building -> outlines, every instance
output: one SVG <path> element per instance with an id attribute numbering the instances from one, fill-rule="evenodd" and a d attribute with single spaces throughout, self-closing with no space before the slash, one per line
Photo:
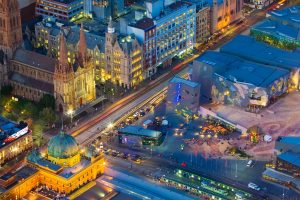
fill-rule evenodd
<path id="1" fill-rule="evenodd" d="M 266 65 L 276 66 L 280 68 L 286 69 L 290 71 L 289 88 L 292 89 L 299 89 L 299 72 L 300 62 L 299 58 L 300 56 L 300 52 L 296 50 L 294 51 L 288 51 L 273 47 L 262 42 L 257 41 L 253 38 L 247 36 L 239 35 L 230 42 L 221 47 L 220 51 L 226 53 L 238 56 L 244 59 L 259 63 Z"/>
<path id="2" fill-rule="evenodd" d="M 267 168 L 263 174 L 263 178 L 267 180 L 281 184 L 300 190 L 300 137 L 294 136 L 281 136 L 276 139 L 275 145 L 275 153 L 276 159 L 275 164 L 275 168 L 271 169 Z"/>
<path id="3" fill-rule="evenodd" d="M 31 148 L 32 146 L 32 134 L 30 130 L 29 131 L 28 126 L 27 124 L 23 122 L 17 123 L 13 122 L 2 117 L 0 117 L 0 165 L 4 164 L 6 161 L 13 158 L 19 154 Z"/>
<path id="4" fill-rule="evenodd" d="M 82 17 L 83 17 L 84 13 L 84 0 L 37 0 L 36 3 L 36 16 L 50 17 L 54 17 L 61 20 L 66 21 L 73 21 Z"/>
<path id="5" fill-rule="evenodd" d="M 251 28 L 251 35 L 257 39 L 268 43 L 274 46 L 290 50 L 293 50 L 300 47 L 300 6 L 289 7 L 291 8 L 286 8 L 282 10 L 273 11 L 267 14 L 267 19 L 260 22 Z"/>
<path id="6" fill-rule="evenodd" d="M 78 109 L 84 105 L 90 103 L 96 99 L 95 76 L 95 66 L 92 61 L 87 51 L 86 41 L 85 34 L 83 27 L 81 27 L 80 35 L 80 39 L 78 43 L 78 48 L 74 63 L 68 57 L 68 52 L 64 34 L 61 34 L 60 40 L 59 57 L 58 62 L 55 67 L 53 79 L 54 87 L 54 96 L 56 101 L 56 105 L 58 109 L 62 112 L 72 110 L 73 111 Z"/>
<path id="7" fill-rule="evenodd" d="M 7 0 L 3 1 L 2 2 L 0 9 L 0 18 L 2 19 L 2 23 L 0 25 L 0 57 L 7 62 L 7 59 L 11 59 L 13 55 L 13 54 L 18 47 L 20 47 L 23 41 L 22 36 L 21 21 L 18 1 L 17 0 L 5 1 Z M 0 80 L 4 79 L 5 74 L 2 73 L 2 77 L 0 71 Z M 5 59 L 2 58 L 5 57 Z M 3 61 L 2 64 L 4 64 Z"/>
<path id="8" fill-rule="evenodd" d="M 106 38 L 105 43 L 106 67 L 106 80 L 111 80 L 115 84 L 119 85 L 125 88 L 130 88 L 134 87 L 144 80 L 143 57 L 143 49 L 134 35 L 126 35 L 124 36 L 116 34 L 112 19 L 110 19 L 108 27 L 105 38 Z"/>
<path id="9" fill-rule="evenodd" d="M 36 0 L 18 0 L 19 6 L 20 11 L 21 15 L 22 22 L 27 22 L 31 20 L 35 17 L 35 10 Z"/>
<path id="10" fill-rule="evenodd" d="M 214 33 L 218 31 L 232 23 L 241 19 L 242 15 L 243 0 L 223 1 L 225 0 L 209 0 L 208 2 L 210 6 L 211 16 L 211 33 Z"/>
<path id="11" fill-rule="evenodd" d="M 197 0 L 189 0 L 189 2 L 196 4 L 196 47 L 197 47 L 208 39 L 211 34 L 211 15 L 210 6 L 208 3 L 208 1 L 204 0 L 199 1 Z"/>
<path id="12" fill-rule="evenodd" d="M 139 126 L 126 126 L 126 127 L 119 129 L 118 132 L 119 143 L 124 144 L 135 146 L 136 145 L 140 146 L 141 145 L 160 145 L 162 142 L 163 141 L 162 134 L 160 131 L 156 131 L 148 129 L 144 129 L 143 127 Z"/>
<path id="13" fill-rule="evenodd" d="M 104 172 L 105 163 L 103 154 L 91 149 L 84 149 L 81 151 L 75 139 L 71 136 L 62 131 L 60 133 L 50 139 L 46 152 L 44 152 L 37 150 L 32 151 L 32 153 L 28 155 L 26 165 L 13 172 L 9 172 L 0 177 L 0 187 L 2 192 L 0 195 L 0 199 L 20 199 L 27 195 L 31 190 L 38 191 L 41 186 L 45 186 L 51 190 L 60 194 L 69 194 L 86 184 L 95 179 Z"/>
<path id="14" fill-rule="evenodd" d="M 129 24 L 127 27 L 127 32 L 130 33 L 134 34 L 141 45 L 142 43 L 143 49 L 143 67 L 145 71 L 145 78 L 150 77 L 155 74 L 157 70 L 156 65 L 156 27 L 154 23 L 153 19 L 145 17 L 133 23 Z"/>
<path id="15" fill-rule="evenodd" d="M 156 66 L 162 65 L 167 66 L 171 65 L 173 57 L 191 51 L 195 45 L 196 39 L 196 5 L 191 3 L 180 1 L 171 4 L 167 7 L 163 9 L 158 5 L 152 5 L 152 9 L 156 11 L 151 13 L 147 8 L 147 16 L 151 16 L 154 21 L 156 28 L 155 35 L 156 33 Z M 150 4 L 148 1 L 146 5 Z"/>
<path id="16" fill-rule="evenodd" d="M 169 82 L 167 96 L 167 102 L 173 107 L 177 109 L 184 109 L 193 110 L 198 109 L 200 100 L 200 84 L 198 83 L 175 76 L 175 77 L 170 80 Z"/>
<path id="17" fill-rule="evenodd" d="M 264 107 L 277 98 L 287 92 L 288 87 L 289 71 L 287 70 L 248 61 L 235 56 L 218 52 L 208 51 L 194 61 L 193 66 L 193 75 L 192 80 L 201 84 L 201 91 L 205 92 L 205 96 L 210 99 L 215 103 L 230 104 L 248 108 Z"/>

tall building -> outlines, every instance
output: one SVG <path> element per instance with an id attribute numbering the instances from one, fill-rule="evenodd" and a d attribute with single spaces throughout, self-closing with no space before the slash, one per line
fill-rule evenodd
<path id="1" fill-rule="evenodd" d="M 84 14 L 84 0 L 37 0 L 36 5 L 36 14 L 37 16 L 50 17 L 55 17 L 58 19 L 65 21 L 72 21 L 77 19 L 83 16 Z"/>
<path id="2" fill-rule="evenodd" d="M 56 100 L 57 107 L 61 112 L 71 110 L 75 110 L 79 108 L 85 104 L 89 103 L 96 99 L 95 80 L 95 66 L 92 62 L 90 57 L 87 52 L 86 40 L 84 30 L 82 25 L 80 32 L 80 39 L 78 43 L 77 51 L 74 63 L 68 56 L 68 52 L 66 42 L 63 33 L 61 34 L 60 39 L 59 57 L 57 65 L 55 66 L 54 77 L 54 96 Z"/>

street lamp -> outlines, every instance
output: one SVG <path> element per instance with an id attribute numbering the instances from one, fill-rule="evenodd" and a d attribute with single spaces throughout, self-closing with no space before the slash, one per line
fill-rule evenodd
<path id="1" fill-rule="evenodd" d="M 72 122 L 74 111 L 73 109 L 69 109 L 67 113 L 69 116 L 70 114 L 71 121 L 71 125 L 72 123 Z"/>
<path id="2" fill-rule="evenodd" d="M 112 129 L 114 127 L 113 123 L 109 123 L 107 127 L 108 129 Z"/>

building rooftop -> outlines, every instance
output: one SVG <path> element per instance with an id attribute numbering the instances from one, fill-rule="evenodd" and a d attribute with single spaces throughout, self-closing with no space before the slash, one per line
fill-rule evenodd
<path id="1" fill-rule="evenodd" d="M 238 56 L 242 58 L 263 64 L 268 65 L 277 66 L 282 68 L 289 69 L 300 68 L 300 51 L 298 50 L 292 51 L 288 51 L 277 48 L 264 43 L 256 41 L 255 39 L 248 36 L 240 35 L 232 40 L 228 43 L 221 47 L 220 51 L 226 53 Z"/>
<path id="2" fill-rule="evenodd" d="M 0 116 L 0 148 L 1 148 L 26 134 L 30 132 L 26 123 L 20 123 L 18 124 Z"/>
<path id="3" fill-rule="evenodd" d="M 263 32 L 266 34 L 272 35 L 278 37 L 283 37 L 287 38 L 291 40 L 300 40 L 300 27 L 298 28 L 291 26 L 283 25 L 283 24 L 276 21 L 273 21 L 269 19 L 267 19 L 257 23 L 254 27 L 253 25 L 252 30 L 256 30 L 262 32 Z"/>
<path id="4" fill-rule="evenodd" d="M 54 92 L 54 85 L 47 82 L 46 82 L 29 77 L 16 72 L 14 72 L 10 74 L 9 78 L 10 80 L 19 84 L 25 85 L 29 87 L 34 88 L 39 90 L 44 91 L 50 94 L 53 94 Z"/>
<path id="5" fill-rule="evenodd" d="M 80 162 L 75 165 L 71 167 L 66 167 L 58 174 L 61 176 L 65 178 L 69 178 L 73 176 L 75 174 L 79 172 L 84 169 L 92 163 L 89 160 L 82 157 L 81 158 Z"/>
<path id="6" fill-rule="evenodd" d="M 300 154 L 290 152 L 286 152 L 284 153 L 283 153 L 277 156 L 279 158 L 282 160 L 283 160 L 297 166 L 298 167 L 300 167 Z"/>
<path id="7" fill-rule="evenodd" d="M 240 58 L 236 56 L 224 53 L 211 51 L 208 51 L 205 53 L 196 60 L 211 65 L 214 69 L 216 74 L 220 75 L 229 80 L 235 82 L 239 82 L 254 85 L 258 87 L 266 87 L 281 77 L 290 74 L 287 70 L 282 69 L 253 62 L 248 61 Z"/>
<path id="8" fill-rule="evenodd" d="M 283 24 L 297 28 L 300 28 L 300 5 L 297 5 L 295 6 L 279 10 L 276 10 L 269 13 L 267 15 L 269 18 L 275 21 L 277 21 Z"/>
<path id="9" fill-rule="evenodd" d="M 144 129 L 143 127 L 139 126 L 127 126 L 118 130 L 119 133 L 131 135 L 142 136 L 153 138 L 157 138 L 162 136 L 162 133 L 160 131 L 156 131 L 148 129 Z"/>
<path id="10" fill-rule="evenodd" d="M 277 138 L 277 142 L 290 144 L 295 145 L 299 145 L 300 147 L 300 137 L 292 136 L 281 136 Z"/>
<path id="11" fill-rule="evenodd" d="M 164 10 L 160 13 L 161 14 L 153 19 L 156 21 L 157 21 L 161 19 L 166 16 L 170 15 L 181 9 L 190 7 L 191 6 L 195 6 L 196 9 L 196 5 L 192 3 L 184 1 L 177 1 L 171 4 L 167 7 L 163 9 Z"/>
<path id="12" fill-rule="evenodd" d="M 170 83 L 179 83 L 187 85 L 194 88 L 195 87 L 199 86 L 199 83 L 194 82 L 183 78 L 181 78 L 177 76 L 176 76 L 170 80 Z"/>
<path id="13" fill-rule="evenodd" d="M 147 31 L 148 30 L 155 26 L 153 20 L 150 18 L 145 17 L 145 18 L 139 20 L 135 23 L 134 24 L 130 24 L 130 26 L 140 29 Z"/>
<path id="14" fill-rule="evenodd" d="M 56 59 L 51 58 L 47 56 L 40 54 L 36 52 L 31 51 L 20 48 L 16 51 L 12 60 L 18 62 L 23 63 L 32 67 L 52 73 L 54 73 L 56 63 Z"/>

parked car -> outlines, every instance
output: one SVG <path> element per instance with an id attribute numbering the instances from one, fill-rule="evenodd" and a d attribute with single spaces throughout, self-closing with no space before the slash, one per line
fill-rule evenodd
<path id="1" fill-rule="evenodd" d="M 260 191 L 260 187 L 257 185 L 251 182 L 248 184 L 248 188 L 250 188 L 257 191 Z"/>
<path id="2" fill-rule="evenodd" d="M 250 160 L 248 161 L 246 166 L 249 167 L 253 167 L 254 165 L 254 161 L 252 160 Z"/>

